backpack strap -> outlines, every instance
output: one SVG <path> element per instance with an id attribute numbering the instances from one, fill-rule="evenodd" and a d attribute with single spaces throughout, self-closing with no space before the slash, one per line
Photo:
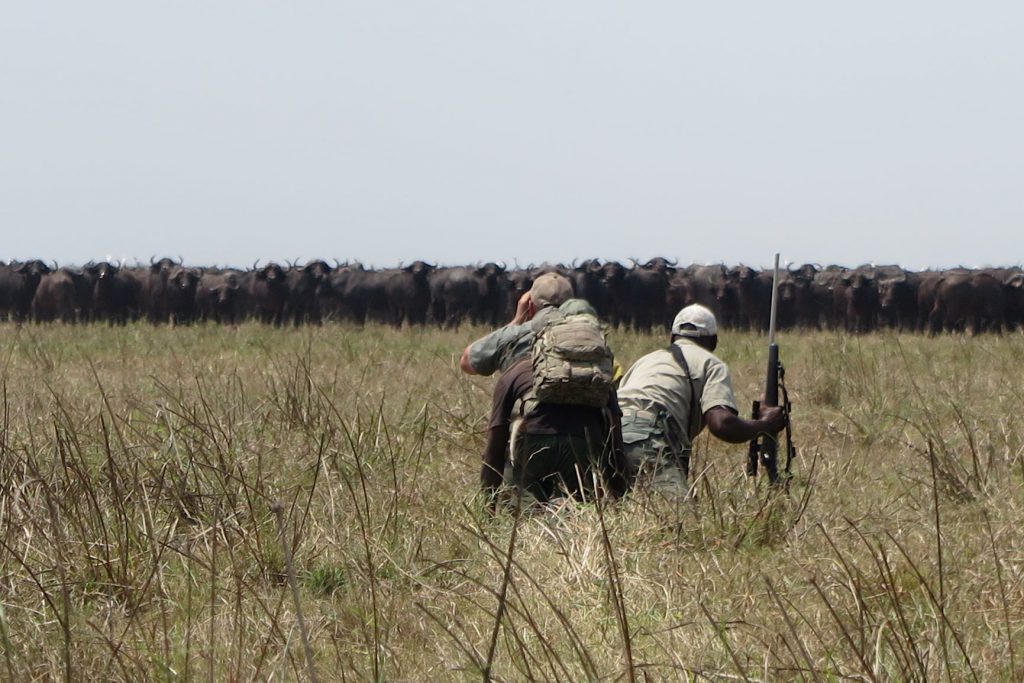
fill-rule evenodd
<path id="1" fill-rule="evenodd" d="M 685 372 L 691 391 L 691 395 L 688 418 L 687 435 L 692 441 L 693 436 L 690 432 L 695 422 L 695 411 L 698 407 L 698 397 L 691 371 L 681 348 L 674 343 L 670 343 L 668 350 L 669 350 L 673 357 Z"/>

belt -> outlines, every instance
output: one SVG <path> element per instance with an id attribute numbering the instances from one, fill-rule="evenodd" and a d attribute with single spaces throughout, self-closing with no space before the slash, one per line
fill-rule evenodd
<path id="1" fill-rule="evenodd" d="M 660 407 L 656 410 L 627 408 L 622 408 L 622 425 L 623 443 L 631 444 L 646 440 L 654 436 L 663 436 L 672 451 L 684 457 L 689 455 L 689 449 L 683 448 L 678 435 L 672 427 L 672 422 L 666 409 Z"/>

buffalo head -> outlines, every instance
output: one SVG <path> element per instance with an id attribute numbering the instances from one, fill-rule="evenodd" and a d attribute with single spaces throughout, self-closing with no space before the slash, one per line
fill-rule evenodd
<path id="1" fill-rule="evenodd" d="M 805 264 L 795 269 L 790 266 L 787 270 L 792 277 L 803 285 L 807 285 L 814 281 L 815 277 L 819 273 L 819 268 L 813 264 Z"/>
<path id="2" fill-rule="evenodd" d="M 741 285 L 750 283 L 756 281 L 759 272 L 748 266 L 744 265 L 740 265 L 728 271 L 728 279 L 733 282 Z"/>
<path id="3" fill-rule="evenodd" d="M 663 273 L 670 273 L 674 272 L 678 261 L 671 261 L 663 257 L 654 257 L 639 267 L 648 270 L 652 270 Z"/>
<path id="4" fill-rule="evenodd" d="M 780 305 L 792 304 L 796 302 L 798 286 L 792 278 L 785 277 L 781 279 L 777 286 L 777 293 L 778 301 Z"/>
<path id="5" fill-rule="evenodd" d="M 326 280 L 334 269 L 323 260 L 311 260 L 304 266 L 305 270 L 311 273 L 314 279 L 318 281 L 322 281 Z"/>
<path id="6" fill-rule="evenodd" d="M 41 276 L 52 272 L 51 268 L 44 262 L 38 259 L 34 259 L 20 264 L 12 268 L 14 271 L 32 278 L 40 278 Z"/>
<path id="7" fill-rule="evenodd" d="M 169 277 L 169 281 L 172 285 L 180 290 L 185 291 L 194 290 L 200 278 L 199 273 L 194 269 L 178 266 Z"/>
<path id="8" fill-rule="evenodd" d="M 152 256 L 150 262 L 150 271 L 153 273 L 168 273 L 170 270 L 178 265 L 172 258 L 165 257 L 155 262 Z"/>
<path id="9" fill-rule="evenodd" d="M 412 274 L 416 279 L 425 279 L 430 272 L 435 269 L 435 266 L 422 261 L 415 261 L 415 262 L 401 269 L 406 273 Z"/>
<path id="10" fill-rule="evenodd" d="M 505 271 L 504 265 L 503 266 L 490 262 L 478 267 L 474 270 L 474 274 L 485 279 L 492 279 L 504 275 Z"/>
<path id="11" fill-rule="evenodd" d="M 119 270 L 119 267 L 106 261 L 97 264 L 93 264 L 90 269 L 90 274 L 92 274 L 96 281 L 105 281 L 112 280 Z"/>
<path id="12" fill-rule="evenodd" d="M 625 277 L 627 270 L 623 265 L 615 261 L 609 261 L 601 266 L 601 280 L 607 284 L 618 283 L 622 281 Z"/>
<path id="13" fill-rule="evenodd" d="M 283 282 L 285 278 L 285 271 L 281 266 L 275 263 L 270 263 L 265 266 L 254 273 L 254 277 L 259 280 L 263 280 L 272 283 Z"/>

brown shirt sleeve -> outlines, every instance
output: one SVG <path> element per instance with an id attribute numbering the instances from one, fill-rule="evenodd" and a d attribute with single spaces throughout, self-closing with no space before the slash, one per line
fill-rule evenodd
<path id="1" fill-rule="evenodd" d="M 506 425 L 493 427 L 488 430 L 486 447 L 482 456 L 481 481 L 481 488 L 488 493 L 493 493 L 502 483 L 509 438 L 509 429 Z"/>
<path id="2" fill-rule="evenodd" d="M 508 448 L 511 429 L 512 415 L 517 398 L 523 389 L 523 382 L 532 380 L 532 367 L 527 359 L 516 364 L 501 376 L 495 386 L 492 401 L 491 417 L 488 426 L 487 442 L 482 456 L 481 485 L 485 491 L 492 492 L 501 485 Z"/>

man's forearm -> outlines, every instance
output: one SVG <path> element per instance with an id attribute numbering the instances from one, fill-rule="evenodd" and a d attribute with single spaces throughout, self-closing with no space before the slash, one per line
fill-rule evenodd
<path id="1" fill-rule="evenodd" d="M 705 415 L 709 429 L 713 435 L 722 440 L 731 443 L 743 443 L 749 441 L 763 433 L 775 433 L 767 421 L 761 420 L 749 420 L 742 418 L 726 409 L 718 407 L 712 409 Z"/>

